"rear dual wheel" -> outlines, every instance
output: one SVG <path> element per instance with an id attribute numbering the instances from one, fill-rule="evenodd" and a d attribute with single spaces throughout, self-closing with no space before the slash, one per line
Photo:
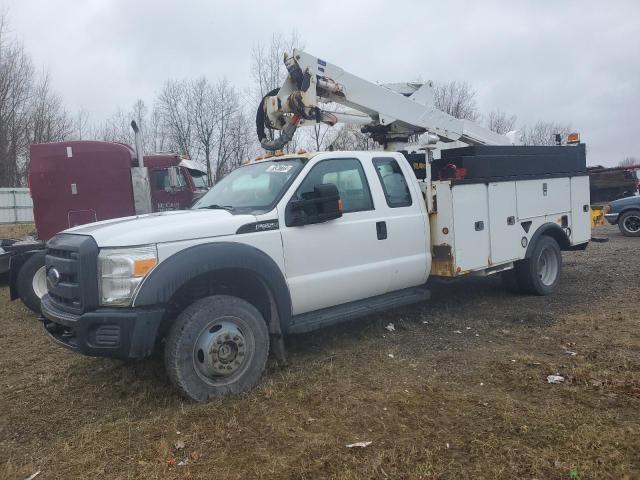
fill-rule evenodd
<path id="1" fill-rule="evenodd" d="M 508 289 L 515 292 L 528 293 L 539 295 L 549 295 L 555 290 L 559 282 L 562 266 L 562 260 L 560 248 L 556 240 L 548 236 L 542 236 L 537 241 L 529 258 L 516 262 L 514 269 L 502 273 L 502 279 Z"/>

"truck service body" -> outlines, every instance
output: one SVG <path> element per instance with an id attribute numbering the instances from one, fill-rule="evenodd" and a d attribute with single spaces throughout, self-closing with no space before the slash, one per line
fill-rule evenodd
<path id="1" fill-rule="evenodd" d="M 518 146 L 514 132 L 503 136 L 435 109 L 431 83 L 374 85 L 305 52 L 295 51 L 284 59 L 289 74 L 282 87 L 265 96 L 256 115 L 257 132 L 263 148 L 273 151 L 283 147 L 300 125 L 343 122 L 359 124 L 385 147 L 385 151 L 336 151 L 282 155 L 282 151 L 246 164 L 229 173 L 187 211 L 163 212 L 104 221 L 69 229 L 53 237 L 47 244 L 46 267 L 48 294 L 41 299 L 45 330 L 59 344 L 87 355 L 142 359 L 162 347 L 168 376 L 182 394 L 197 401 L 251 389 L 261 378 L 270 348 L 279 360 L 285 359 L 282 335 L 304 332 L 377 311 L 428 299 L 427 279 L 432 275 L 449 278 L 500 273 L 509 289 L 543 296 L 555 291 L 561 276 L 561 250 L 585 249 L 590 238 L 589 186 L 584 145 L 544 147 Z M 340 103 L 356 111 L 328 112 L 320 102 Z M 280 137 L 268 138 L 263 127 L 282 130 Z M 409 138 L 420 136 L 417 146 L 409 145 Z"/>

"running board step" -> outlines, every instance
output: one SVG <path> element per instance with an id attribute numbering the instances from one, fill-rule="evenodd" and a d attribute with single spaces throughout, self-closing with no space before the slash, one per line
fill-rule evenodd
<path id="1" fill-rule="evenodd" d="M 292 318 L 292 322 L 286 333 L 303 333 L 345 321 L 387 310 L 428 300 L 431 292 L 425 287 L 414 287 L 406 289 L 340 305 L 298 315 Z"/>

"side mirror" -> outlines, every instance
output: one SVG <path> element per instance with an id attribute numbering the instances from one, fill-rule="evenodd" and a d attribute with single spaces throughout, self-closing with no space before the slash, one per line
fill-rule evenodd
<path id="1" fill-rule="evenodd" d="M 168 168 L 168 172 L 169 188 L 170 191 L 175 191 L 180 190 L 184 187 L 180 181 L 180 176 L 179 167 L 173 166 Z"/>
<path id="2" fill-rule="evenodd" d="M 323 184 L 315 185 L 313 192 L 302 194 L 303 199 L 294 200 L 290 202 L 287 208 L 286 221 L 286 226 L 299 226 L 325 222 L 342 216 L 342 206 L 340 196 L 337 187 L 333 184 Z"/>

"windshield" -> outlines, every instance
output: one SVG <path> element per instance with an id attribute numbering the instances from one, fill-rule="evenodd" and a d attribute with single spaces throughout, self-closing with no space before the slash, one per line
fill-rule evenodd
<path id="1" fill-rule="evenodd" d="M 242 210 L 243 212 L 268 211 L 272 209 L 302 168 L 303 160 L 299 158 L 275 161 L 263 161 L 238 168 L 230 173 L 212 187 L 193 207 L 194 209 L 205 208 L 220 208 L 232 211 Z"/>
<path id="2" fill-rule="evenodd" d="M 208 188 L 207 181 L 207 175 L 201 172 L 194 170 L 189 170 L 195 187 L 198 189 L 204 189 Z"/>

